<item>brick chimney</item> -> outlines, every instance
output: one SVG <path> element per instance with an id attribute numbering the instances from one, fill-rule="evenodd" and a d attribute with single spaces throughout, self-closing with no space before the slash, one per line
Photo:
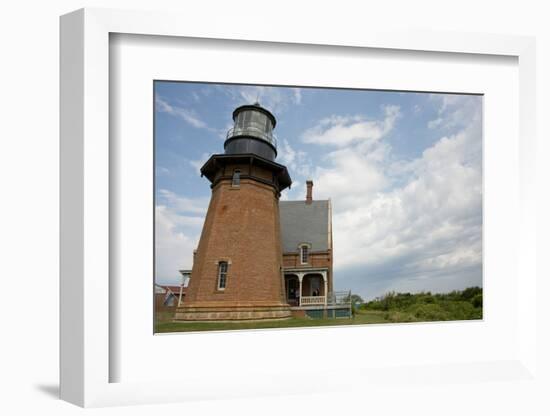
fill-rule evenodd
<path id="1" fill-rule="evenodd" d="M 306 199 L 306 204 L 311 204 L 312 200 L 312 195 L 313 181 L 311 180 L 307 180 L 306 183 L 307 190 Z"/>

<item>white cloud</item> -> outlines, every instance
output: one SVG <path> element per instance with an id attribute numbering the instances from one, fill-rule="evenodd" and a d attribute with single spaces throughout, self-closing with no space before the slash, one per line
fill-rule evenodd
<path id="1" fill-rule="evenodd" d="M 189 164 L 195 169 L 198 174 L 200 174 L 200 170 L 204 163 L 209 159 L 210 155 L 209 153 L 203 153 L 199 159 L 195 160 L 189 160 Z"/>
<path id="2" fill-rule="evenodd" d="M 443 118 L 439 117 L 436 119 L 430 120 L 428 123 L 428 128 L 430 129 L 434 129 L 439 127 L 443 122 Z"/>
<path id="3" fill-rule="evenodd" d="M 209 198 L 205 197 L 199 198 L 190 198 L 182 197 L 169 190 L 163 189 L 159 189 L 159 205 L 165 205 L 169 207 L 177 213 L 188 213 L 205 215 L 209 201 Z"/>
<path id="4" fill-rule="evenodd" d="M 309 176 L 312 172 L 312 163 L 305 151 L 295 150 L 286 139 L 280 139 L 278 142 L 278 147 L 277 162 L 285 165 L 294 175 L 294 173 L 300 176 Z"/>
<path id="5" fill-rule="evenodd" d="M 178 271 L 183 268 L 188 269 L 192 267 L 193 250 L 197 247 L 208 203 L 208 198 L 185 198 L 162 188 L 159 192 L 159 200 L 155 208 L 155 219 L 156 273 L 155 277 L 157 282 L 178 284 L 180 277 Z"/>
<path id="6" fill-rule="evenodd" d="M 379 140 L 389 133 L 393 128 L 396 121 L 400 115 L 400 108 L 397 106 L 389 105 L 383 107 L 384 118 L 380 120 L 368 120 L 362 116 L 340 116 L 334 115 L 322 120 L 315 126 L 306 130 L 302 135 L 301 138 L 304 143 L 308 143 L 324 145 L 330 145 L 342 147 L 359 142 L 374 142 Z"/>
<path id="7" fill-rule="evenodd" d="M 315 186 L 315 198 L 322 199 L 330 198 L 337 202 L 334 206 L 336 212 L 354 207 L 363 207 L 366 200 L 370 200 L 387 187 L 389 182 L 384 173 L 384 169 L 376 159 L 376 156 L 380 150 L 362 151 L 356 147 L 340 149 L 325 155 L 326 166 L 317 166 L 313 175 Z M 386 146 L 379 146 L 381 150 Z"/>
<path id="8" fill-rule="evenodd" d="M 192 261 L 193 251 L 196 247 L 198 234 L 191 235 L 180 230 L 179 225 L 184 222 L 183 217 L 173 212 L 170 208 L 161 205 L 156 207 L 155 212 L 155 248 L 156 252 L 155 271 L 155 278 L 158 283 L 171 283 L 178 284 L 180 278 L 178 270 L 183 269 L 188 269 L 192 267 Z M 200 218 L 200 223 L 199 228 L 203 224 Z"/>
<path id="9" fill-rule="evenodd" d="M 382 139 L 392 131 L 400 114 L 400 109 L 396 106 L 382 106 L 382 119 L 365 121 L 365 116 L 340 116 L 334 115 L 321 121 L 313 128 L 306 130 L 302 136 L 302 141 L 323 145 L 334 145 L 337 149 L 327 153 L 311 175 L 315 178 L 315 197 L 322 199 L 331 198 L 338 203 L 334 205 L 336 211 L 353 207 L 364 207 L 365 200 L 371 200 L 380 192 L 387 188 L 390 183 L 385 174 L 385 165 L 391 148 Z"/>
<path id="10" fill-rule="evenodd" d="M 281 112 L 287 105 L 288 98 L 281 89 L 277 88 L 261 86 L 242 86 L 237 91 L 239 95 L 239 104 L 251 104 L 258 102 L 264 107 L 273 112 Z"/>
<path id="11" fill-rule="evenodd" d="M 439 94 L 431 94 L 429 99 L 438 106 L 438 117 L 428 122 L 428 128 L 433 129 L 440 129 L 444 131 L 451 131 L 466 128 L 470 123 L 480 121 L 481 113 L 481 99 L 476 96 L 467 95 Z"/>
<path id="12" fill-rule="evenodd" d="M 298 88 L 292 88 L 282 89 L 278 87 L 262 86 L 244 86 L 227 88 L 220 85 L 218 88 L 226 94 L 232 99 L 232 109 L 236 106 L 258 102 L 264 107 L 272 112 L 276 115 L 280 114 L 287 110 L 292 105 L 300 105 L 302 101 L 302 89 Z"/>
<path id="13" fill-rule="evenodd" d="M 155 98 L 155 101 L 158 111 L 166 113 L 180 118 L 189 124 L 196 128 L 205 129 L 214 131 L 216 130 L 211 128 L 196 115 L 194 111 L 186 109 L 182 107 L 170 105 L 170 104 L 157 95 Z"/>
<path id="14" fill-rule="evenodd" d="M 156 169 L 156 175 L 159 176 L 167 176 L 171 174 L 170 170 L 167 168 L 161 166 L 157 166 Z"/>
<path id="15" fill-rule="evenodd" d="M 442 281 L 460 276 L 463 281 L 476 281 L 481 263 L 481 207 L 482 201 L 480 100 L 459 98 L 441 101 L 440 124 L 450 131 L 415 159 L 408 161 L 393 161 L 391 147 L 382 138 L 392 130 L 399 112 L 386 109 L 383 119 L 365 122 L 362 117 L 333 117 L 323 120 L 303 137 L 313 143 L 336 146 L 337 149 L 326 154 L 323 165 L 317 167 L 313 175 L 316 190 L 314 197 L 320 199 L 331 198 L 333 205 L 333 219 L 336 274 L 346 269 L 361 267 L 384 275 L 385 290 L 444 286 Z M 467 274 L 465 269 L 477 271 Z"/>
<path id="16" fill-rule="evenodd" d="M 481 151 L 480 138 L 471 132 L 463 132 L 450 137 L 444 137 L 410 164 L 410 179 L 404 185 L 385 192 L 373 193 L 358 191 L 354 203 L 347 203 L 346 198 L 335 199 L 335 241 L 339 253 L 334 260 L 340 265 L 351 265 L 362 262 L 373 264 L 390 261 L 398 257 L 414 253 L 418 256 L 430 254 L 424 265 L 443 264 L 442 259 L 456 259 L 481 261 L 481 165 L 471 163 L 472 146 Z M 459 253 L 468 252 L 468 256 Z M 341 202 L 344 206 L 338 207 Z"/>

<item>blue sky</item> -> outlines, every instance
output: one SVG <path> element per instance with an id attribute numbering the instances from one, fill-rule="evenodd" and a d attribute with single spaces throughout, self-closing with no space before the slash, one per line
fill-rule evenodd
<path id="1" fill-rule="evenodd" d="M 338 290 L 350 289 L 368 299 L 390 291 L 427 291 L 440 292 L 482 284 L 482 96 L 313 88 L 272 87 L 172 82 L 155 82 L 156 244 L 156 282 L 179 284 L 179 269 L 192 267 L 192 250 L 197 246 L 210 195 L 209 181 L 200 177 L 199 169 L 211 154 L 222 153 L 225 134 L 232 125 L 231 113 L 237 106 L 257 101 L 273 112 L 277 120 L 278 162 L 286 165 L 293 180 L 292 189 L 283 192 L 282 199 L 299 200 L 305 198 L 305 180 L 314 180 L 314 199 L 331 199 L 333 207 L 334 259 L 334 282 Z"/>

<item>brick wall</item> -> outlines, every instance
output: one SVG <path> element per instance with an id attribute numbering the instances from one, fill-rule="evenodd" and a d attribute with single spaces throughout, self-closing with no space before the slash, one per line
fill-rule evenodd
<path id="1" fill-rule="evenodd" d="M 284 304 L 284 293 L 281 269 L 282 263 L 278 202 L 276 191 L 273 187 L 250 179 L 242 179 L 239 188 L 232 187 L 230 179 L 222 179 L 212 190 L 212 195 L 194 263 L 186 301 L 186 306 L 267 305 Z M 227 261 L 229 265 L 225 290 L 218 290 L 218 265 L 219 261 Z M 231 172 L 236 168 L 241 169 L 241 175 L 247 172 L 248 166 L 227 166 L 226 171 Z M 262 177 L 271 178 L 271 172 L 260 172 L 259 168 L 255 166 L 255 175 L 262 173 Z"/>
<path id="2" fill-rule="evenodd" d="M 332 264 L 333 266 L 332 250 L 321 252 L 309 252 L 309 262 L 306 264 L 301 264 L 299 253 L 283 253 L 283 266 L 286 270 L 287 268 L 296 269 L 302 268 L 305 270 L 312 267 L 321 268 L 328 268 L 327 278 L 328 280 L 328 291 L 331 292 L 334 290 Z"/>

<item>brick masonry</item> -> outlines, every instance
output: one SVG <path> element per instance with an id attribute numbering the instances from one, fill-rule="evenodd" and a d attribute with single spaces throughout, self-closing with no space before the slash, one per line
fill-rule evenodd
<path id="1" fill-rule="evenodd" d="M 284 269 L 291 269 L 293 270 L 300 269 L 306 272 L 311 268 L 328 268 L 327 279 L 327 288 L 329 292 L 333 292 L 333 261 L 332 250 L 330 249 L 326 251 L 316 252 L 309 252 L 309 260 L 307 264 L 301 264 L 300 257 L 298 251 L 295 253 L 283 253 L 283 265 Z M 307 278 L 304 282 L 303 292 L 305 296 L 309 292 Z M 324 293 L 324 287 L 320 290 Z M 291 272 L 287 273 L 291 275 Z"/>
<path id="2" fill-rule="evenodd" d="M 193 266 L 192 275 L 187 292 L 185 304 L 177 310 L 175 319 L 182 320 L 268 319 L 290 317 L 290 310 L 284 295 L 284 279 L 282 271 L 282 251 L 280 233 L 278 200 L 279 194 L 276 187 L 253 179 L 257 177 L 266 180 L 272 179 L 272 173 L 255 166 L 253 172 L 248 170 L 246 166 L 227 166 L 220 173 L 223 177 L 214 186 Z M 228 262 L 227 282 L 225 290 L 218 290 L 218 265 L 220 261 Z M 230 177 L 223 174 L 237 168 L 245 172 L 238 187 L 233 187 Z"/>

